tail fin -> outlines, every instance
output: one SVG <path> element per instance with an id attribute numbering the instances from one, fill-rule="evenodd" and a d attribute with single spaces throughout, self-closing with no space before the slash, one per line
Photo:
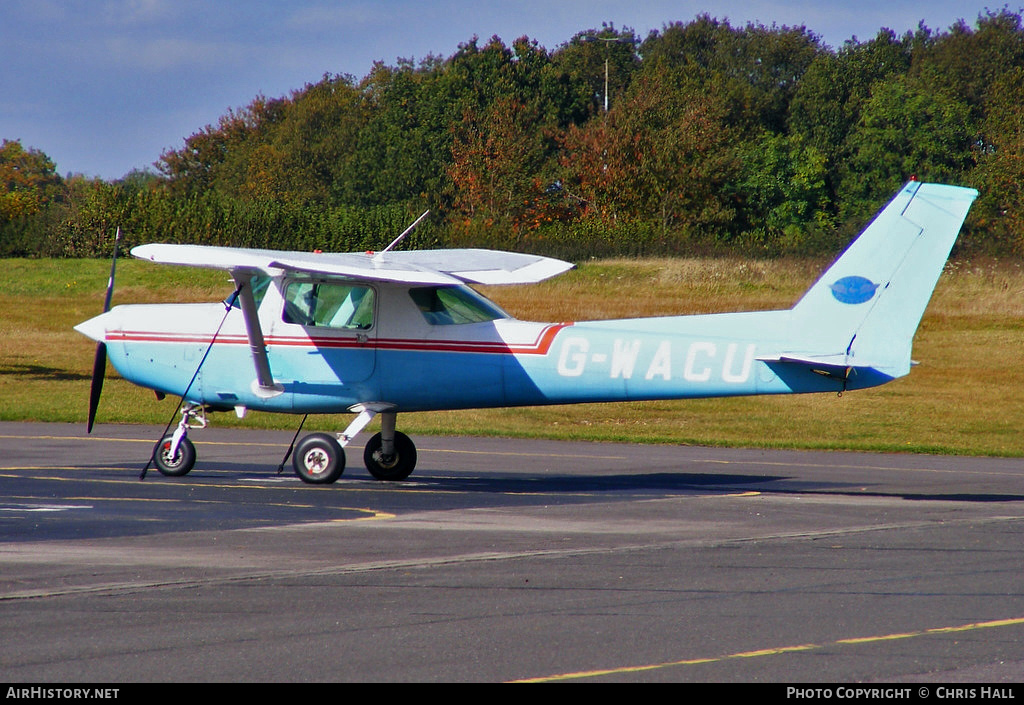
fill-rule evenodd
<path id="1" fill-rule="evenodd" d="M 853 369 L 871 368 L 884 377 L 895 378 L 909 373 L 912 339 L 968 211 L 978 193 L 975 189 L 910 181 L 902 189 L 792 309 L 790 331 L 793 348 L 777 359 L 824 369 L 828 375 L 842 369 L 844 381 Z M 862 383 L 877 375 L 866 374 Z"/>

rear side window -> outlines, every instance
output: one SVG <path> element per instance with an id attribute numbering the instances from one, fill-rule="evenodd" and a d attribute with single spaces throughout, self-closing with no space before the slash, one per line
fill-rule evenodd
<path id="1" fill-rule="evenodd" d="M 482 322 L 510 317 L 495 304 L 467 287 L 451 286 L 449 287 L 434 287 L 414 288 L 409 291 L 411 297 L 429 324 L 433 325 L 449 325 Z"/>

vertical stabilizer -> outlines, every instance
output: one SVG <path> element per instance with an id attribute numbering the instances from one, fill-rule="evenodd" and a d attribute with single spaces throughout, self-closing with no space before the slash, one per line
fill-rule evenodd
<path id="1" fill-rule="evenodd" d="M 804 358 L 828 358 L 850 367 L 872 367 L 894 378 L 909 372 L 912 339 L 969 209 L 978 194 L 975 189 L 910 181 L 891 201 L 792 309 L 790 331 L 793 348 L 787 354 Z"/>

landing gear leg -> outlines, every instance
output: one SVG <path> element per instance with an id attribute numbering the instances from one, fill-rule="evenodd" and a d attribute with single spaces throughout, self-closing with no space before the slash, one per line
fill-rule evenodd
<path id="1" fill-rule="evenodd" d="M 159 472 L 166 476 L 177 477 L 187 475 L 195 464 L 197 456 L 194 446 L 187 436 L 189 428 L 206 428 L 207 422 L 204 409 L 199 405 L 188 403 L 182 409 L 182 418 L 174 432 L 164 437 L 159 441 L 154 449 L 153 460 Z"/>
<path id="2" fill-rule="evenodd" d="M 292 464 L 300 478 L 307 482 L 320 484 L 334 482 L 342 474 L 345 464 L 344 447 L 377 416 L 381 416 L 381 431 L 368 440 L 364 453 L 364 462 L 371 475 L 378 480 L 393 481 L 404 480 L 413 472 L 417 459 L 415 446 L 409 437 L 396 430 L 396 413 L 392 404 L 374 402 L 359 404 L 349 409 L 358 414 L 341 434 L 337 434 L 337 440 L 327 434 L 312 434 L 303 439 L 295 448 Z"/>
<path id="3" fill-rule="evenodd" d="M 417 459 L 415 446 L 409 437 L 396 430 L 396 413 L 387 412 L 382 415 L 381 432 L 375 435 L 367 442 L 364 452 L 364 462 L 370 474 L 378 480 L 389 481 L 398 481 L 406 479 L 414 470 Z"/>

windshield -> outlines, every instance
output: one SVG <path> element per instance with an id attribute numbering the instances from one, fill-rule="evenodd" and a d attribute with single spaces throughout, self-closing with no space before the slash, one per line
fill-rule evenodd
<path id="1" fill-rule="evenodd" d="M 255 302 L 256 308 L 259 308 L 269 286 L 271 282 L 271 277 L 260 274 L 255 274 L 250 278 L 249 283 L 252 290 Z M 233 293 L 229 298 L 224 301 L 225 304 L 235 308 L 240 308 L 237 294 Z"/>

